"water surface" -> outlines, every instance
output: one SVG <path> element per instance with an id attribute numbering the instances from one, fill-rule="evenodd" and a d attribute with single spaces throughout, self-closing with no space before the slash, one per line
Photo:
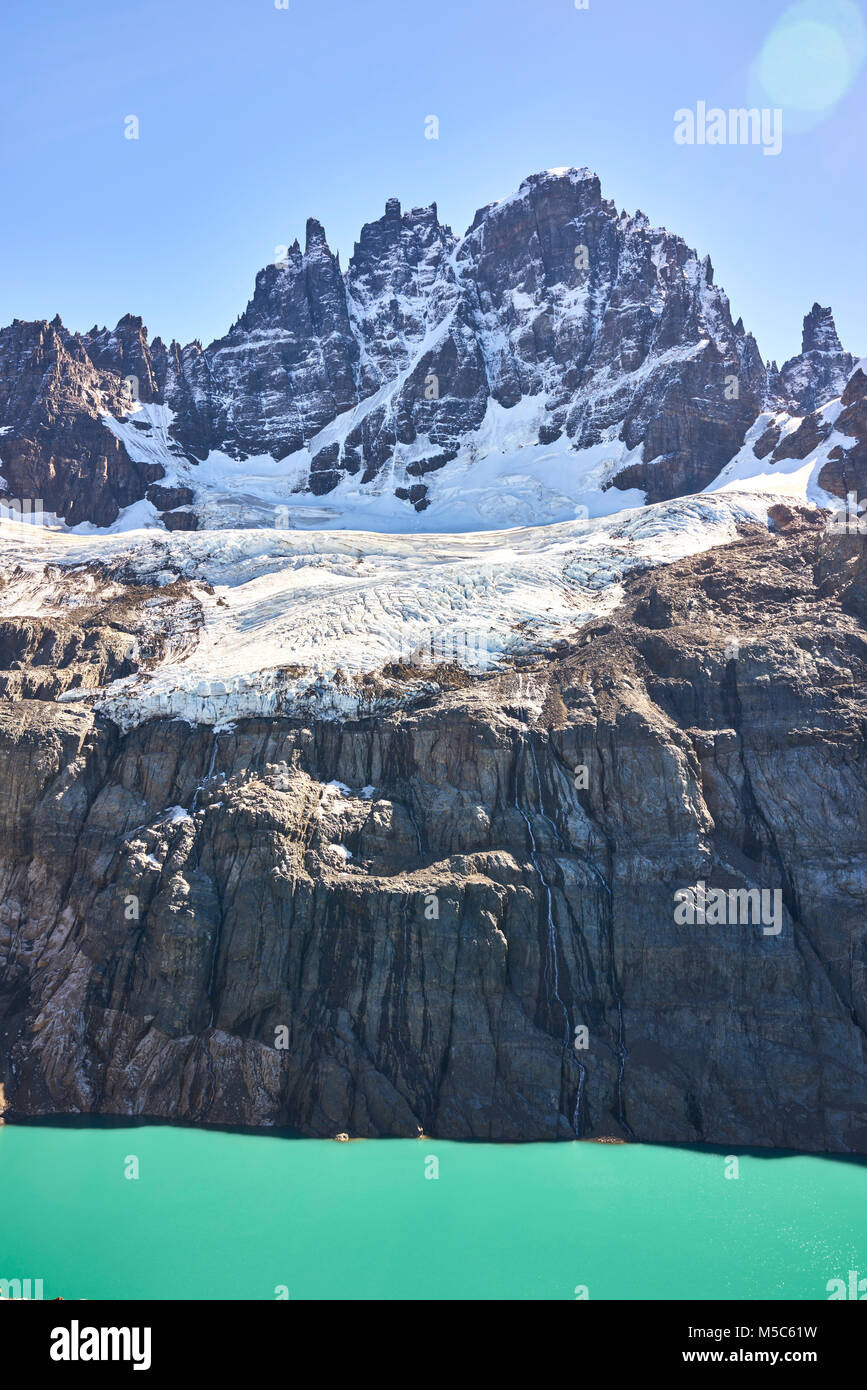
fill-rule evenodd
<path id="1" fill-rule="evenodd" d="M 867 1277 L 867 1164 L 812 1156 L 740 1154 L 737 1180 L 724 1153 L 637 1145 L 558 1144 L 492 1145 L 404 1139 L 341 1143 L 160 1126 L 94 1128 L 0 1126 L 0 1278 L 42 1278 L 45 1298 L 198 1298 L 274 1299 L 283 1287 L 291 1298 L 574 1299 L 576 1287 L 586 1286 L 590 1299 L 827 1298 L 826 1282 L 856 1268 Z"/>

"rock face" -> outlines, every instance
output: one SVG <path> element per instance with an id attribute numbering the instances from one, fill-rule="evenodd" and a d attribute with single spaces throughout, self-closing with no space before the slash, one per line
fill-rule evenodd
<path id="1" fill-rule="evenodd" d="M 626 579 L 623 605 L 572 640 L 485 677 L 442 671 L 435 691 L 378 720 L 248 719 L 221 731 L 156 719 L 124 735 L 110 721 L 57 701 L 48 682 L 39 697 L 0 702 L 0 773 L 5 794 L 0 852 L 0 1075 L 11 1117 L 55 1113 L 143 1114 L 197 1122 L 288 1125 L 306 1134 L 412 1135 L 513 1140 L 601 1136 L 867 1152 L 865 852 L 865 559 L 859 536 L 832 536 L 795 508 L 779 508 L 775 532 L 755 526 L 738 543 Z M 696 883 L 780 892 L 780 932 L 766 935 L 760 924 L 683 926 L 674 919 L 675 893 Z M 53 667 L 81 663 L 85 635 L 68 632 Z"/>
<path id="2" fill-rule="evenodd" d="M 819 484 L 836 497 L 850 497 L 853 492 L 861 508 L 867 500 L 867 376 L 860 367 L 851 377 L 841 396 L 842 409 L 835 422 L 836 430 L 846 437 L 846 444 L 837 444 L 829 451 L 829 459 L 819 476 Z"/>
<path id="3" fill-rule="evenodd" d="M 8 495 L 33 501 L 40 499 L 45 510 L 56 513 L 72 526 L 84 520 L 106 526 L 116 518 L 119 509 L 143 497 L 146 486 L 164 474 L 162 466 L 132 462 L 122 443 L 101 423 L 103 411 L 122 417 L 133 402 L 128 387 L 119 372 L 96 365 L 83 338 L 68 333 L 58 319 L 48 323 L 17 321 L 0 331 L 0 458 Z"/>
<path id="4" fill-rule="evenodd" d="M 712 264 L 639 212 L 630 217 L 603 198 L 598 178 L 584 168 L 533 174 L 512 196 L 483 208 L 462 240 L 439 222 L 435 204 L 406 212 L 391 198 L 381 219 L 364 226 L 345 273 L 315 219 L 308 222 L 304 250 L 296 242 L 258 275 L 252 300 L 226 336 L 208 346 L 150 343 L 140 319 L 127 315 L 113 331 L 95 327 L 83 337 L 69 334 L 59 322 L 14 324 L 0 334 L 0 469 L 12 494 L 39 498 L 71 524 L 84 520 L 105 526 L 165 473 L 169 456 L 136 465 L 102 417 L 122 418 L 134 402 L 171 407 L 170 451 L 195 463 L 216 449 L 238 460 L 262 454 L 285 464 L 300 489 L 324 497 L 348 477 L 379 487 L 389 467 L 403 470 L 390 490 L 405 503 L 408 519 L 429 504 L 430 475 L 460 456 L 470 464 L 486 454 L 486 427 L 498 411 L 515 411 L 512 444 L 521 447 L 566 440 L 574 451 L 618 441 L 631 456 L 604 484 L 640 488 L 651 502 L 699 490 L 738 452 L 746 431 L 767 403 L 810 411 L 841 390 L 854 360 L 840 348 L 830 311 L 816 305 L 805 321 L 803 351 L 779 372 L 765 364 L 741 320 L 733 324 L 726 295 L 714 285 Z M 170 529 L 195 525 L 194 515 L 168 507 L 162 519 Z M 524 416 L 515 408 L 529 401 L 538 408 Z"/>
<path id="5" fill-rule="evenodd" d="M 788 401 L 798 414 L 807 414 L 842 392 L 855 366 L 855 358 L 843 349 L 839 339 L 831 309 L 815 303 L 803 320 L 802 353 L 785 363 L 781 372 L 782 381 Z"/>

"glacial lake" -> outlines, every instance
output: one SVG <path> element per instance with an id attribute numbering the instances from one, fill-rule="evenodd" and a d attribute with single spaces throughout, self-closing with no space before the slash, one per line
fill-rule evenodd
<path id="1" fill-rule="evenodd" d="M 797 1155 L 740 1154 L 736 1179 L 726 1153 L 650 1146 L 577 1143 L 510 1145 L 463 1144 L 425 1139 L 340 1143 L 154 1125 L 98 1127 L 0 1126 L 0 1278 L 42 1279 L 44 1298 L 274 1299 L 284 1290 L 291 1299 L 572 1299 L 585 1287 L 590 1299 L 709 1298 L 827 1299 L 827 1280 L 867 1274 L 867 1166 L 863 1162 Z"/>

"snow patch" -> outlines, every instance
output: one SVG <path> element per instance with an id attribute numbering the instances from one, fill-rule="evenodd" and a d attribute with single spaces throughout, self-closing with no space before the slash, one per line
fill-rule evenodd
<path id="1" fill-rule="evenodd" d="M 331 719 L 363 716 L 407 700 L 407 690 L 435 689 L 437 667 L 456 665 L 477 673 L 494 670 L 512 655 L 542 648 L 618 605 L 625 575 L 635 567 L 669 562 L 734 539 L 744 521 L 765 522 L 771 494 L 736 491 L 733 485 L 712 493 L 544 526 L 428 536 L 422 545 L 417 537 L 354 531 L 301 532 L 254 529 L 175 533 L 150 530 L 98 536 L 39 530 L 23 538 L 20 527 L 0 521 L 0 569 L 8 574 L 5 609 L 33 616 L 95 602 L 96 561 L 105 575 L 102 598 L 124 591 L 111 572 L 155 590 L 171 579 L 188 581 L 201 607 L 202 621 L 173 636 L 160 663 L 94 691 L 67 691 L 64 700 L 86 700 L 127 729 L 157 716 L 225 728 L 240 717 L 308 714 Z M 141 603 L 141 639 L 147 639 L 151 599 Z M 325 788 L 325 795 L 352 795 L 351 789 L 335 783 Z M 187 816 L 182 807 L 165 815 Z"/>

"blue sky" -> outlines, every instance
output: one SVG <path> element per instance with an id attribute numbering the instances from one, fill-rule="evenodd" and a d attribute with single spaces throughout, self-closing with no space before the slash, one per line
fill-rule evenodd
<path id="1" fill-rule="evenodd" d="M 766 356 L 782 359 L 800 348 L 800 321 L 815 299 L 832 304 L 845 346 L 867 353 L 867 277 L 864 266 L 867 195 L 867 67 L 863 62 L 864 10 L 859 0 L 728 0 L 724 6 L 680 0 L 593 0 L 580 11 L 572 0 L 290 0 L 284 11 L 271 0 L 80 0 L 75 4 L 10 0 L 4 15 L 0 83 L 1 321 L 54 316 L 81 330 L 140 312 L 153 335 L 208 341 L 225 331 L 250 298 L 255 272 L 315 214 L 345 266 L 361 223 L 379 216 L 388 195 L 408 206 L 437 201 L 441 218 L 463 233 L 478 206 L 510 193 L 530 171 L 573 163 L 594 168 L 617 207 L 642 210 L 712 258 L 718 278 Z M 782 153 L 767 157 L 757 146 L 682 146 L 673 141 L 674 111 L 707 106 L 783 106 Z M 124 119 L 138 116 L 140 139 L 125 139 Z M 428 115 L 439 118 L 439 140 L 424 138 Z"/>

